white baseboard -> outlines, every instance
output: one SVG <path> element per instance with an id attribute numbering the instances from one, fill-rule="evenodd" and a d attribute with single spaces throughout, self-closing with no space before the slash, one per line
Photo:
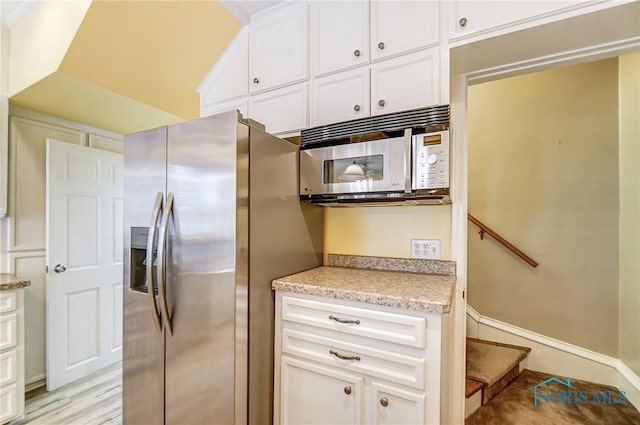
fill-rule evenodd
<path id="1" fill-rule="evenodd" d="M 25 387 L 25 393 L 44 386 L 46 385 L 46 375 L 43 374 L 35 377 L 26 382 Z"/>
<path id="2" fill-rule="evenodd" d="M 640 378 L 619 359 L 583 348 L 490 318 L 481 315 L 467 304 L 467 324 L 469 336 L 487 340 L 524 346 L 533 348 L 528 357 L 528 367 L 533 370 L 614 386 L 625 392 L 626 398 L 640 411 Z"/>

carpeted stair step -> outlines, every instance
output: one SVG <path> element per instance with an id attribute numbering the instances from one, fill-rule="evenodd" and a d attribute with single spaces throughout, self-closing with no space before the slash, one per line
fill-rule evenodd
<path id="1" fill-rule="evenodd" d="M 466 346 L 467 366 L 466 374 L 468 379 L 482 383 L 482 406 L 490 400 L 510 384 L 520 373 L 520 364 L 526 357 L 531 348 L 476 339 L 468 337 Z M 477 392 L 479 385 L 468 382 L 469 391 Z"/>
<path id="2" fill-rule="evenodd" d="M 492 400 L 467 417 L 465 425 L 486 425 L 490 424 L 509 425 L 538 424 L 569 425 L 600 425 L 604 424 L 621 425 L 640 425 L 640 414 L 628 400 L 623 400 L 618 389 L 610 386 L 564 377 L 554 376 L 536 371 L 524 370 L 509 386 Z M 536 399 L 536 390 L 548 395 L 550 392 L 574 397 L 574 401 L 570 399 L 560 403 L 559 395 L 549 401 L 541 397 Z M 601 395 L 602 400 L 595 398 L 594 394 Z M 576 393 L 583 394 L 578 400 Z M 610 398 L 604 395 L 609 394 Z"/>
<path id="3" fill-rule="evenodd" d="M 467 377 L 465 384 L 465 395 L 466 399 L 465 406 L 465 417 L 467 417 L 481 407 L 482 403 L 482 391 L 486 385 L 482 382 Z"/>

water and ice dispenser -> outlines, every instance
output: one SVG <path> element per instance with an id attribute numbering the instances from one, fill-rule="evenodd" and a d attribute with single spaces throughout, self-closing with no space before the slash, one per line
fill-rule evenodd
<path id="1" fill-rule="evenodd" d="M 147 260 L 147 244 L 149 229 L 148 227 L 131 227 L 131 246 L 130 289 L 137 292 L 148 293 L 146 274 Z M 156 276 L 157 250 L 157 237 L 158 233 L 156 231 L 156 239 L 153 244 L 154 248 L 152 258 L 153 275 Z M 154 291 L 157 295 L 157 286 L 154 285 Z"/>

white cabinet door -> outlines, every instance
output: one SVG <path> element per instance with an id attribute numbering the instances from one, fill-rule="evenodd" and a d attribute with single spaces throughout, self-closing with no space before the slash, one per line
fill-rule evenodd
<path id="1" fill-rule="evenodd" d="M 371 68 L 371 115 L 377 115 L 422 107 L 439 103 L 440 95 L 439 48 L 434 48 L 407 55 L 373 64 Z"/>
<path id="2" fill-rule="evenodd" d="M 249 59 L 248 52 L 249 38 L 248 31 L 243 30 L 232 43 L 216 65 L 213 70 L 206 78 L 200 90 L 201 105 L 205 105 L 243 96 L 248 95 L 248 75 Z"/>
<path id="3" fill-rule="evenodd" d="M 246 118 L 248 117 L 248 98 L 239 99 L 227 102 L 201 106 L 200 116 L 202 117 L 214 115 L 219 113 L 226 112 L 232 110 L 239 110 L 242 115 Z"/>
<path id="4" fill-rule="evenodd" d="M 368 385 L 368 392 L 370 397 L 367 404 L 367 412 L 372 416 L 366 423 L 378 425 L 421 425 L 425 423 L 425 393 L 406 390 L 393 386 L 375 381 L 371 381 Z"/>
<path id="5" fill-rule="evenodd" d="M 303 361 L 283 356 L 281 362 L 281 425 L 327 425 L 362 424 L 363 388 L 363 381 L 362 377 Z"/>
<path id="6" fill-rule="evenodd" d="M 254 20 L 251 26 L 249 37 L 249 89 L 251 93 L 306 79 L 308 78 L 308 20 L 307 5 L 303 3 L 297 3 Z"/>
<path id="7" fill-rule="evenodd" d="M 449 23 L 450 27 L 450 39 L 458 39 L 482 33 L 487 33 L 513 23 L 530 20 L 541 15 L 567 8 L 578 7 L 583 3 L 589 3 L 584 0 L 566 0 L 544 1 L 529 0 L 523 1 L 503 1 L 489 0 L 485 1 L 459 0 L 450 3 L 450 13 L 451 19 Z"/>
<path id="8" fill-rule="evenodd" d="M 311 54 L 312 74 L 316 76 L 323 75 L 331 72 L 369 63 L 369 6 L 367 2 L 361 1 L 339 2 L 315 2 L 311 4 Z"/>
<path id="9" fill-rule="evenodd" d="M 314 80 L 311 87 L 311 96 L 312 102 L 310 106 L 311 118 L 311 126 L 314 126 L 338 122 L 370 116 L 370 72 L 368 68 L 362 68 L 336 74 L 326 77 Z"/>
<path id="10" fill-rule="evenodd" d="M 407 1 L 373 0 L 371 4 L 371 57 L 373 61 L 431 45 L 439 43 L 439 3 L 433 0 L 421 1 Z"/>
<path id="11" fill-rule="evenodd" d="M 249 101 L 249 117 L 265 125 L 267 133 L 278 134 L 293 132 L 307 127 L 308 93 L 308 83 L 297 84 L 256 96 L 252 96 Z"/>

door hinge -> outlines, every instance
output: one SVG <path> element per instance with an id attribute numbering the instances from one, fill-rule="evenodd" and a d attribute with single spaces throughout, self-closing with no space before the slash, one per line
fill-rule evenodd
<path id="1" fill-rule="evenodd" d="M 45 273 L 48 273 L 49 271 L 49 267 L 47 264 L 45 267 Z"/>
<path id="2" fill-rule="evenodd" d="M 462 293 L 462 298 L 465 299 L 465 290 L 463 290 Z"/>

